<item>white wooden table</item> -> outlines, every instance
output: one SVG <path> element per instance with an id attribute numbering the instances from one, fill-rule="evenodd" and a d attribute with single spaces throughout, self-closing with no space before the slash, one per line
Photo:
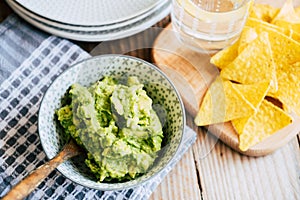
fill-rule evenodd
<path id="1" fill-rule="evenodd" d="M 194 125 L 192 116 L 187 115 L 187 124 L 197 132 L 198 136 L 196 142 L 183 157 L 182 159 L 166 177 L 153 194 L 150 199 L 155 200 L 160 199 L 167 200 L 171 199 L 190 200 L 204 199 L 204 200 L 227 199 L 240 199 L 244 200 L 251 199 L 268 199 L 300 199 L 300 152 L 299 150 L 300 138 L 299 134 L 286 145 L 272 154 L 262 157 L 255 158 L 242 155 L 234 151 L 223 143 L 210 134 L 207 134 L 205 130 Z M 0 1 L 0 22 L 12 12 L 3 1 Z M 111 44 L 110 53 L 114 53 L 114 49 L 118 49 L 118 45 L 122 48 L 129 42 L 125 39 L 115 42 L 107 43 L 108 47 Z M 149 50 L 145 55 L 145 51 L 135 51 L 133 55 L 150 60 Z M 278 0 L 274 1 L 268 0 L 259 0 L 260 3 L 269 3 L 279 6 L 283 4 L 284 0 Z M 80 46 L 88 51 L 92 49 L 96 44 L 94 43 L 79 43 Z M 300 5 L 300 0 L 294 0 L 295 5 Z M 149 43 L 155 38 L 151 35 Z"/>

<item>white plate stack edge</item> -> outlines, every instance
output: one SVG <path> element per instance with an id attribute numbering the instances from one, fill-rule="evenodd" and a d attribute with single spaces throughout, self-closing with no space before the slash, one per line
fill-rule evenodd
<path id="1" fill-rule="evenodd" d="M 55 35 L 69 39 L 83 41 L 95 42 L 113 40 L 124 38 L 133 35 L 150 27 L 168 15 L 171 9 L 171 0 L 93 0 L 63 0 L 65 1 L 57 0 L 6 0 L 9 6 L 21 17 L 28 22 L 40 29 Z"/>

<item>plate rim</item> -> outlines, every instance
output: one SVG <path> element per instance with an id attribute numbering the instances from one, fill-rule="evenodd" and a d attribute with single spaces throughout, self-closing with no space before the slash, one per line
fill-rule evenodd
<path id="1" fill-rule="evenodd" d="M 91 26 L 95 26 L 111 24 L 120 22 L 128 20 L 136 17 L 137 16 L 147 12 L 161 2 L 165 1 L 167 0 L 153 0 L 150 6 L 145 7 L 147 8 L 142 9 L 135 13 L 119 19 L 109 20 L 108 20 L 101 22 L 90 22 L 86 23 L 78 22 L 72 21 L 74 22 L 63 21 L 65 20 L 59 20 L 52 17 L 47 16 L 41 12 L 39 12 L 36 10 L 31 10 L 27 4 L 22 1 L 18 0 L 12 0 L 13 1 L 14 1 L 33 13 L 34 13 L 37 15 L 42 16 L 47 19 L 63 23 L 67 24 L 76 25 Z M 11 0 L 7 0 L 7 1 L 11 1 Z M 68 7 L 68 5 L 65 6 Z"/>
<path id="2" fill-rule="evenodd" d="M 66 29 L 74 31 L 102 31 L 115 29 L 127 26 L 145 18 L 160 9 L 166 2 L 162 1 L 148 11 L 142 14 L 130 19 L 117 23 L 95 26 L 91 26 L 75 25 L 63 23 L 53 20 L 44 17 L 34 13 L 29 10 L 17 2 L 15 1 L 6 0 L 10 6 L 14 6 L 13 7 L 29 17 L 35 20 L 48 25 L 63 29 Z"/>
<path id="3" fill-rule="evenodd" d="M 171 0 L 168 0 L 165 5 L 164 5 L 157 11 L 151 15 L 146 17 L 151 19 L 143 19 L 135 23 L 138 25 L 132 26 L 125 30 L 118 30 L 113 33 L 112 30 L 117 30 L 112 28 L 111 32 L 107 32 L 106 34 L 102 34 L 98 33 L 91 36 L 91 33 L 95 31 L 86 32 L 90 34 L 84 34 L 79 31 L 71 31 L 73 33 L 67 32 L 71 30 L 64 30 L 56 27 L 52 27 L 37 21 L 31 18 L 25 14 L 21 12 L 15 8 L 12 9 L 25 20 L 31 24 L 42 30 L 57 36 L 73 40 L 89 42 L 93 42 L 108 41 L 120 39 L 130 36 L 143 31 L 162 19 L 170 13 L 171 7 Z M 144 23 L 138 23 L 142 21 Z"/>

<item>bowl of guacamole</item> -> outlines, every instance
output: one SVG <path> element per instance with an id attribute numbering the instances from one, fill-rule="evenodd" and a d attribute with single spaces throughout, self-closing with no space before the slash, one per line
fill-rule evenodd
<path id="1" fill-rule="evenodd" d="M 46 154 L 49 159 L 53 158 L 69 140 L 74 140 L 83 151 L 82 155 L 78 156 L 63 163 L 57 168 L 62 174 L 71 180 L 86 187 L 102 190 L 117 190 L 134 187 L 150 179 L 164 169 L 173 158 L 181 141 L 185 124 L 185 113 L 181 98 L 175 87 L 165 74 L 154 65 L 138 58 L 122 55 L 101 55 L 84 60 L 71 66 L 54 80 L 45 94 L 41 103 L 38 119 L 38 126 L 41 143 Z"/>

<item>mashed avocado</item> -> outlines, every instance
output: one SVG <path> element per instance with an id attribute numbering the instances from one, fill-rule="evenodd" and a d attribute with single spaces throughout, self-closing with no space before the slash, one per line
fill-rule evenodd
<path id="1" fill-rule="evenodd" d="M 64 105 L 56 112 L 59 120 L 66 133 L 76 140 L 76 142 L 87 150 L 87 156 L 85 163 L 91 170 L 99 181 L 122 181 L 132 179 L 140 174 L 144 173 L 150 168 L 157 156 L 157 152 L 161 149 L 161 144 L 163 136 L 162 127 L 159 119 L 152 107 L 152 100 L 147 95 L 142 85 L 136 77 L 128 77 L 126 84 L 121 84 L 111 77 L 106 77 L 89 87 L 84 87 L 78 84 L 73 84 L 70 89 L 66 97 Z"/>

